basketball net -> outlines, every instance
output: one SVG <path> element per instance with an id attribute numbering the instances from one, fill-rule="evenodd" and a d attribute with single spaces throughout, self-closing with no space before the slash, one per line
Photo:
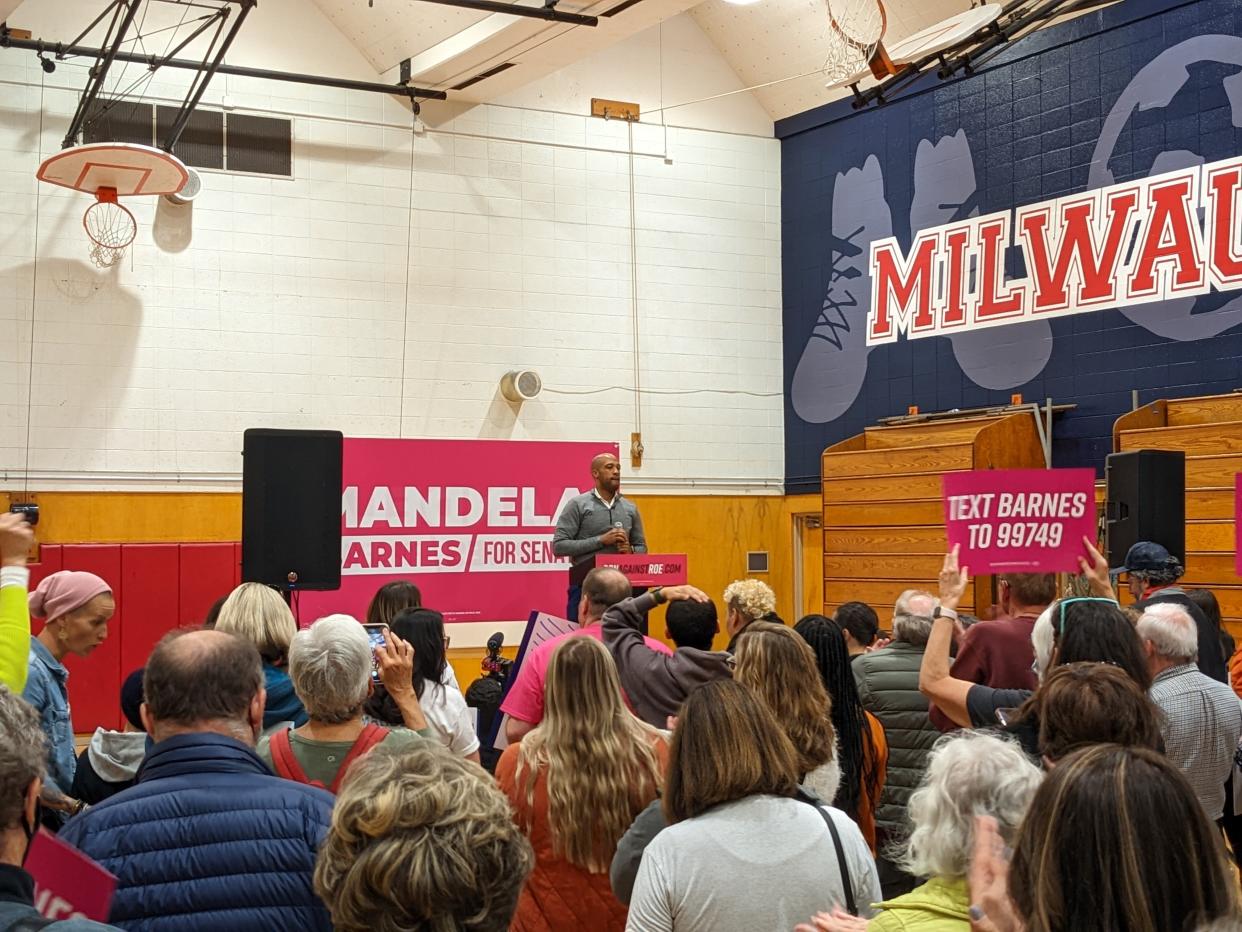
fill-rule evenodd
<path id="1" fill-rule="evenodd" d="M 87 208 L 83 221 L 85 229 L 92 244 L 89 255 L 98 268 L 109 268 L 117 263 L 136 236 L 137 228 L 135 219 L 130 211 L 117 202 L 117 194 L 115 188 L 99 188 L 96 193 L 97 201 Z"/>
<path id="2" fill-rule="evenodd" d="M 870 73 L 879 77 L 892 72 L 882 44 L 887 25 L 886 15 L 881 0 L 825 0 L 829 19 L 826 56 L 823 69 L 827 86 L 836 86 L 855 83 Z"/>

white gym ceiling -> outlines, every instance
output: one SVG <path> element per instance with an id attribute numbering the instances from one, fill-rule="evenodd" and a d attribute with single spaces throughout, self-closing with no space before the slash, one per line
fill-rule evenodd
<path id="1" fill-rule="evenodd" d="M 511 90 L 687 10 L 746 86 L 783 82 L 754 92 L 773 120 L 794 114 L 841 96 L 825 89 L 817 74 L 787 82 L 782 79 L 819 70 L 823 63 L 827 15 L 824 0 L 762 0 L 743 6 L 721 0 L 644 0 L 594 28 L 490 15 L 414 0 L 345 0 L 313 0 L 341 32 L 349 38 L 380 73 L 394 71 L 402 59 L 414 57 L 416 84 L 446 87 L 507 61 L 515 61 L 519 66 L 453 96 L 481 101 Z M 971 6 L 971 0 L 887 0 L 890 44 Z M 616 6 L 621 0 L 564 0 L 557 9 L 595 14 Z M 489 19 L 504 28 L 486 30 Z M 483 29 L 487 38 L 472 44 Z"/>

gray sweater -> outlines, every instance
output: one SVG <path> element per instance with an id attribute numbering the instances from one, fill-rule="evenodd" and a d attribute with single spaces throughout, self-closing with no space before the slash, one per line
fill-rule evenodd
<path id="1" fill-rule="evenodd" d="M 732 676 L 733 657 L 725 651 L 706 651 L 682 646 L 669 655 L 658 653 L 646 645 L 640 627 L 644 615 L 657 604 L 652 594 L 646 593 L 623 601 L 605 611 L 602 620 L 604 642 L 614 657 L 622 686 L 637 716 L 654 727 L 665 728 L 669 715 L 676 715 L 689 692 L 704 683 Z"/>
<path id="2" fill-rule="evenodd" d="M 788 930 L 845 901 L 842 877 L 831 836 L 821 815 L 806 803 L 791 798 L 753 796 L 714 808 L 703 814 L 664 829 L 650 843 L 642 857 L 628 915 L 627 930 L 650 932 L 752 932 L 756 930 Z M 856 824 L 840 810 L 823 807 L 840 833 L 856 903 L 863 917 L 873 915 L 871 905 L 882 899 L 878 876 L 868 846 Z"/>
<path id="3" fill-rule="evenodd" d="M 599 552 L 618 553 L 617 545 L 603 545 L 599 539 L 618 524 L 627 532 L 633 553 L 647 553 L 647 547 L 643 526 L 637 507 L 618 492 L 610 508 L 603 503 L 592 490 L 570 500 L 558 519 L 553 539 L 554 553 L 559 556 L 570 556 L 576 564 Z"/>

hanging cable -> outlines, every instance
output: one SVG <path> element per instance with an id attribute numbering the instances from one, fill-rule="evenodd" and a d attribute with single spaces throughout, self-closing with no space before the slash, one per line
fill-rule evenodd
<path id="1" fill-rule="evenodd" d="M 23 485 L 23 497 L 28 497 L 30 484 L 29 478 L 30 472 L 33 400 L 33 377 L 35 334 L 35 321 L 40 250 L 39 245 L 39 228 L 42 184 L 36 184 L 35 189 L 35 215 L 33 229 L 33 241 L 31 271 L 31 296 L 26 416 L 25 457 Z M 44 105 L 44 96 L 47 74 L 41 74 L 40 81 L 39 124 L 36 139 L 40 146 L 43 138 L 45 112 Z"/>
<path id="2" fill-rule="evenodd" d="M 633 382 L 635 397 L 635 432 L 641 434 L 642 426 L 639 305 L 638 290 L 636 227 L 636 210 L 634 156 L 633 121 L 627 121 L 628 139 L 628 183 L 629 194 L 631 297 L 633 348 L 632 346 Z"/>

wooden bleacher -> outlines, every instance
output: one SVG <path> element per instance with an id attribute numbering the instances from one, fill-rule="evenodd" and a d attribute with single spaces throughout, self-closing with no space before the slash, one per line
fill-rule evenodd
<path id="1" fill-rule="evenodd" d="M 1242 470 L 1242 394 L 1161 400 L 1127 413 L 1115 422 L 1113 433 L 1113 451 L 1144 449 L 1179 450 L 1186 453 L 1186 573 L 1183 582 L 1188 588 L 1209 588 L 1216 594 L 1226 624 L 1235 636 L 1242 635 L 1242 582 L 1235 574 L 1234 476 Z"/>
<path id="2" fill-rule="evenodd" d="M 822 455 L 825 613 L 830 615 L 844 601 L 862 601 L 874 607 L 884 628 L 890 626 L 894 600 L 905 588 L 922 588 L 935 592 L 946 545 L 940 476 L 947 472 L 992 468 L 1043 468 L 1045 461 L 1033 413 L 1025 411 L 870 428 L 827 449 Z M 992 605 L 992 579 L 977 578 L 960 607 L 967 613 Z"/>

